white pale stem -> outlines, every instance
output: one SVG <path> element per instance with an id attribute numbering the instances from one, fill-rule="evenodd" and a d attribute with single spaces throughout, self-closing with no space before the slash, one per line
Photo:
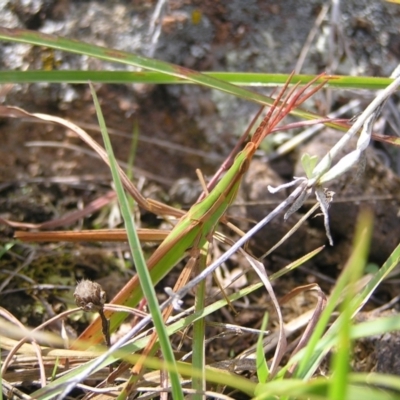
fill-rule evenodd
<path id="1" fill-rule="evenodd" d="M 315 185 L 329 168 L 331 164 L 331 160 L 340 152 L 349 141 L 363 126 L 379 107 L 385 102 L 387 98 L 395 92 L 400 85 L 400 77 L 397 77 L 387 88 L 381 91 L 365 110 L 352 126 L 332 148 L 314 169 L 312 174 L 313 178 L 309 180 L 308 187 L 311 187 Z M 346 160 L 346 167 L 348 162 L 352 161 L 356 162 L 358 158 L 354 155 Z M 331 179 L 326 179 L 322 180 L 325 182 Z M 337 172 L 333 175 L 337 176 Z M 341 167 L 343 167 L 343 163 Z"/>

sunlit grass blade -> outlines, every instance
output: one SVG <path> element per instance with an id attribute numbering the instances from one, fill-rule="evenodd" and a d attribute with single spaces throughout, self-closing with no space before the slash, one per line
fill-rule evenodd
<path id="1" fill-rule="evenodd" d="M 3 245 L 5 246 L 0 246 L 0 258 L 2 258 L 4 254 L 6 254 L 15 244 L 14 240 L 7 243 Z"/>
<path id="2" fill-rule="evenodd" d="M 257 343 L 256 356 L 256 364 L 258 381 L 261 383 L 266 383 L 268 379 L 269 375 L 269 369 L 265 357 L 263 345 L 263 338 L 264 334 L 260 333 Z M 268 320 L 268 314 L 265 314 L 260 329 L 261 331 L 265 331 L 267 326 Z"/>
<path id="3" fill-rule="evenodd" d="M 396 331 L 400 330 L 400 319 L 397 314 L 395 314 L 388 317 L 382 317 L 378 318 L 368 321 L 360 323 L 351 327 L 351 339 L 357 339 L 379 335 L 389 332 Z"/>
<path id="4" fill-rule="evenodd" d="M 94 83 L 102 83 L 125 84 L 135 83 L 150 84 L 189 84 L 194 83 L 189 80 L 159 72 L 151 71 L 107 71 L 54 70 L 50 71 L 28 70 L 26 71 L 0 71 L 0 83 L 35 83 L 39 82 L 58 83 L 85 84 L 90 80 Z M 201 74 L 239 86 L 264 87 L 283 85 L 287 80 L 290 74 L 276 74 L 244 72 L 228 72 L 206 71 Z M 394 80 L 390 78 L 355 76 L 347 76 L 333 75 L 326 86 L 338 89 L 356 89 L 377 90 L 384 89 Z M 313 75 L 293 75 L 293 81 L 306 84 L 316 77 Z M 321 83 L 318 80 L 316 84 Z"/>
<path id="5" fill-rule="evenodd" d="M 176 369 L 175 358 L 163 320 L 156 295 L 141 247 L 140 241 L 136 231 L 133 216 L 130 210 L 128 199 L 124 191 L 121 179 L 119 175 L 118 168 L 114 155 L 111 143 L 99 103 L 94 88 L 90 85 L 91 90 L 95 105 L 96 111 L 106 150 L 109 157 L 111 171 L 127 233 L 130 247 L 145 298 L 148 304 L 155 328 L 158 334 L 160 345 L 166 363 L 171 366 L 170 375 L 173 399 L 183 399 L 183 393 L 180 383 L 180 379 Z"/>
<path id="6" fill-rule="evenodd" d="M 322 251 L 325 247 L 326 246 L 322 246 L 310 252 L 296 260 L 280 270 L 270 275 L 270 280 L 273 281 L 298 267 L 306 262 L 311 259 Z"/>
<path id="7" fill-rule="evenodd" d="M 302 356 L 297 369 L 294 374 L 295 377 L 302 378 L 309 377 L 315 354 L 315 350 L 318 343 L 325 331 L 333 312 L 337 306 L 344 291 L 349 282 L 351 274 L 351 269 L 353 265 L 359 266 L 365 260 L 367 248 L 369 244 L 369 235 L 364 232 L 367 229 L 371 229 L 371 226 L 367 227 L 360 218 L 359 222 L 360 228 L 357 232 L 360 236 L 361 226 L 364 237 L 365 243 L 358 236 L 356 239 L 354 249 L 344 270 L 338 279 L 319 321 L 316 326 L 308 344 L 302 353 Z"/>
<path id="8" fill-rule="evenodd" d="M 400 261 L 400 243 L 388 259 L 380 269 L 379 271 L 375 273 L 362 292 L 356 296 L 351 303 L 351 308 L 354 315 L 363 306 L 373 293 L 376 288 L 391 271 L 397 266 Z M 365 323 L 366 325 L 358 325 L 352 329 L 354 332 L 351 338 L 361 337 L 365 337 L 400 329 L 400 325 L 396 325 L 396 321 L 387 320 L 383 319 L 383 322 L 379 323 L 374 321 L 370 324 Z M 336 338 L 338 330 L 337 324 L 335 322 L 329 330 L 327 334 L 319 344 L 316 352 L 313 357 L 314 361 L 314 365 L 318 365 L 319 362 L 332 346 L 334 341 Z"/>
<path id="9" fill-rule="evenodd" d="M 257 396 L 252 400 L 267 400 L 288 398 L 292 399 L 311 400 L 327 400 L 329 387 L 332 383 L 331 379 L 323 378 L 317 378 L 312 380 L 306 381 L 294 379 L 286 379 L 277 381 L 273 381 L 263 385 L 259 385 L 257 389 Z M 400 398 L 377 387 L 357 384 L 348 384 L 348 392 L 346 396 L 338 398 L 336 400 L 357 400 L 355 399 L 392 400 Z"/>
<path id="10" fill-rule="evenodd" d="M 356 295 L 352 302 L 350 307 L 353 315 L 362 307 L 372 294 L 376 288 L 382 281 L 398 264 L 400 260 L 400 243 L 385 263 L 374 275 L 360 294 Z M 392 319 L 382 318 L 382 322 L 372 321 L 357 325 L 351 328 L 351 338 L 353 339 L 381 334 L 391 331 L 400 329 L 400 324 L 398 318 Z M 319 342 L 309 361 L 308 372 L 307 376 L 310 377 L 316 369 L 323 358 L 336 342 L 338 331 L 338 321 L 335 321 L 326 334 Z M 300 351 L 293 359 L 292 362 L 303 360 L 305 350 Z"/>
<path id="11" fill-rule="evenodd" d="M 385 387 L 394 391 L 400 392 L 400 380 L 398 375 L 383 374 L 371 372 L 369 373 L 353 373 L 349 374 L 349 381 L 356 384 L 364 384 L 375 385 L 378 387 Z M 397 398 L 400 398 L 398 395 Z"/>
<path id="12" fill-rule="evenodd" d="M 348 383 L 348 377 L 351 353 L 352 345 L 351 347 L 350 332 L 352 323 L 353 311 L 351 305 L 353 299 L 356 294 L 356 290 L 355 286 L 363 271 L 366 264 L 372 231 L 372 212 L 365 210 L 360 215 L 355 236 L 354 248 L 358 250 L 351 259 L 351 266 L 348 270 L 349 274 L 348 285 L 347 284 L 345 295 L 340 307 L 340 313 L 341 317 L 338 326 L 339 330 L 338 339 L 338 344 L 332 358 L 331 368 L 332 380 L 329 389 L 329 398 L 333 400 L 341 398 L 346 398 Z"/>

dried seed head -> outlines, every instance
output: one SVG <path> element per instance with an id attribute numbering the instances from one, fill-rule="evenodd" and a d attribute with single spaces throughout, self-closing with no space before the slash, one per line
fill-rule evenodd
<path id="1" fill-rule="evenodd" d="M 103 309 L 104 304 L 106 300 L 106 293 L 102 288 L 100 284 L 85 279 L 79 282 L 74 293 L 75 301 L 77 306 L 82 308 L 85 312 L 95 312 Z"/>

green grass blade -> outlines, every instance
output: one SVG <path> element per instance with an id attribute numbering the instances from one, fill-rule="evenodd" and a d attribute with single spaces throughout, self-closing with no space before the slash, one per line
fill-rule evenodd
<path id="1" fill-rule="evenodd" d="M 15 244 L 15 242 L 11 241 L 7 243 L 3 246 L 0 246 L 0 258 L 2 258 L 4 254 L 6 254 Z"/>
<path id="2" fill-rule="evenodd" d="M 128 240 L 142 289 L 148 304 L 159 339 L 161 349 L 166 363 L 172 366 L 170 373 L 170 377 L 172 388 L 172 394 L 174 399 L 182 399 L 184 398 L 177 369 L 174 355 L 164 323 L 150 275 L 141 249 L 141 245 L 135 227 L 133 216 L 130 210 L 128 199 L 124 191 L 121 179 L 119 175 L 118 170 L 111 143 L 99 103 L 94 88 L 90 85 L 91 90 L 95 105 L 97 115 L 105 146 L 110 162 L 110 167 L 118 198 L 128 237 Z"/>
<path id="3" fill-rule="evenodd" d="M 306 262 L 311 259 L 322 251 L 325 247 L 326 246 L 321 246 L 316 249 L 310 252 L 289 264 L 285 267 L 278 271 L 270 275 L 269 279 L 272 281 L 277 279 L 298 267 L 302 265 Z"/>
<path id="4" fill-rule="evenodd" d="M 204 391 L 206 390 L 205 379 L 205 318 L 199 318 L 193 325 L 193 354 L 192 358 L 193 362 L 193 368 L 199 372 L 200 375 L 192 378 L 192 388 L 197 392 L 191 397 L 195 400 L 204 400 Z M 206 281 L 204 280 L 196 287 L 195 308 L 196 313 L 204 310 L 206 294 Z M 200 250 L 200 255 L 198 264 L 198 268 L 201 272 L 206 267 L 209 248 L 209 243 L 208 240 Z"/>
<path id="5" fill-rule="evenodd" d="M 353 302 L 353 308 L 355 312 L 365 304 L 365 303 L 371 296 L 380 283 L 389 275 L 400 262 L 400 243 L 392 253 L 387 260 L 383 265 L 374 275 L 360 294 L 356 296 Z"/>
<path id="6" fill-rule="evenodd" d="M 127 164 L 127 168 L 126 173 L 129 179 L 133 180 L 134 176 L 133 167 L 134 165 L 137 152 L 139 137 L 139 125 L 137 119 L 135 119 L 134 122 L 132 135 L 132 139 Z"/>
<path id="7" fill-rule="evenodd" d="M 351 327 L 351 339 L 357 339 L 379 335 L 382 335 L 386 333 L 400 330 L 400 319 L 397 314 L 387 317 L 383 317 L 374 319 L 370 321 L 363 322 Z"/>
<path id="8" fill-rule="evenodd" d="M 90 56 L 107 61 L 131 65 L 152 71 L 161 73 L 221 91 L 249 101 L 264 105 L 271 106 L 274 100 L 269 97 L 216 78 L 210 75 L 201 73 L 196 71 L 166 62 L 141 56 L 131 53 L 99 46 L 93 45 L 78 41 L 55 36 L 33 31 L 18 29 L 10 29 L 0 27 L 0 39 L 8 41 L 23 43 L 46 47 L 60 50 L 72 53 Z M 321 117 L 315 114 L 296 108 L 289 113 L 305 119 L 312 120 Z M 343 130 L 343 125 L 331 123 L 325 123 L 328 126 Z"/>
<path id="9" fill-rule="evenodd" d="M 327 327 L 333 312 L 337 306 L 342 295 L 349 281 L 351 274 L 351 270 L 353 263 L 358 265 L 358 260 L 365 259 L 363 255 L 365 250 L 365 245 L 357 240 L 355 242 L 355 247 L 342 273 L 338 279 L 336 284 L 330 296 L 325 309 L 320 318 L 316 326 L 308 344 L 302 353 L 303 355 L 295 372 L 294 376 L 298 378 L 304 378 L 309 376 L 315 353 L 318 342 L 322 337 Z M 363 221 L 359 220 L 358 224 L 364 228 Z"/>
<path id="10" fill-rule="evenodd" d="M 352 260 L 349 264 L 351 266 L 348 270 L 349 276 L 347 288 L 345 295 L 340 307 L 340 323 L 338 323 L 339 332 L 338 337 L 338 344 L 332 358 L 331 368 L 332 378 L 331 384 L 329 388 L 329 398 L 333 400 L 346 397 L 348 382 L 348 377 L 351 353 L 351 347 L 350 332 L 352 323 L 353 311 L 351 305 L 353 299 L 356 294 L 356 290 L 355 286 L 357 282 L 361 277 L 366 264 L 372 231 L 372 212 L 365 211 L 360 214 L 355 237 L 354 248 L 359 250 L 353 253 Z"/>
<path id="11" fill-rule="evenodd" d="M 263 333 L 260 333 L 257 343 L 256 354 L 256 364 L 258 381 L 261 383 L 266 383 L 268 379 L 270 372 L 265 358 L 263 342 L 263 337 L 264 337 Z M 265 331 L 267 326 L 268 320 L 268 315 L 267 312 L 264 316 L 260 330 Z"/>
<path id="12" fill-rule="evenodd" d="M 286 398 L 301 400 L 327 400 L 329 387 L 332 384 L 330 379 L 322 378 L 317 378 L 312 380 L 306 381 L 294 379 L 286 379 L 277 381 L 273 381 L 263 385 L 259 385 L 256 392 L 257 396 L 252 400 L 272 400 Z M 335 399 L 338 400 L 356 400 L 361 399 L 370 400 L 392 400 L 399 399 L 399 396 L 386 392 L 379 387 L 375 388 L 371 386 L 355 384 L 350 384 L 348 387 L 348 392 L 346 396 Z"/>
<path id="13" fill-rule="evenodd" d="M 38 71 L 29 70 L 25 71 L 0 71 L 0 83 L 35 83 L 40 82 L 59 83 L 86 84 L 89 80 L 96 83 L 130 84 L 134 83 L 149 84 L 189 84 L 194 83 L 189 80 L 166 74 L 161 72 L 149 71 L 142 71 L 138 72 L 130 71 L 94 71 L 66 70 Z M 204 75 L 239 86 L 264 87 L 283 85 L 287 81 L 289 74 L 275 74 L 243 72 L 221 72 L 212 71 L 201 73 Z M 334 75 L 327 85 L 329 87 L 339 89 L 359 89 L 378 90 L 386 88 L 394 80 L 390 78 L 355 76 L 344 76 Z M 293 81 L 305 84 L 309 83 L 316 76 L 310 75 L 299 75 L 293 75 Z"/>
<path id="14" fill-rule="evenodd" d="M 394 391 L 400 392 L 400 380 L 398 375 L 394 375 L 375 373 L 353 373 L 349 375 L 349 381 L 356 384 L 360 384 L 360 383 L 364 384 L 375 385 L 381 387 L 385 387 L 390 389 Z M 399 394 L 397 398 L 400 398 Z"/>
<path id="15" fill-rule="evenodd" d="M 47 47 L 72 53 L 90 56 L 107 61 L 136 66 L 152 71 L 159 72 L 195 83 L 220 90 L 251 101 L 256 101 L 270 106 L 273 102 L 271 98 L 231 84 L 208 75 L 202 74 L 196 71 L 162 61 L 145 57 L 122 51 L 89 44 L 82 42 L 63 38 L 34 31 L 16 29 L 0 28 L 0 39 L 10 41 Z"/>
<path id="16" fill-rule="evenodd" d="M 351 306 L 353 314 L 357 312 L 371 295 L 382 280 L 397 266 L 400 261 L 400 243 L 377 273 L 375 273 L 362 292 L 353 299 Z M 394 330 L 400 330 L 400 324 L 396 319 L 390 320 L 383 318 L 381 322 L 376 321 L 360 324 L 352 328 L 351 338 L 353 339 L 381 334 Z M 310 364 L 307 368 L 310 374 L 315 370 L 323 358 L 334 345 L 336 341 L 338 333 L 338 319 L 332 325 L 324 337 L 320 341 L 310 360 Z M 305 348 L 293 358 L 292 362 L 303 360 Z"/>

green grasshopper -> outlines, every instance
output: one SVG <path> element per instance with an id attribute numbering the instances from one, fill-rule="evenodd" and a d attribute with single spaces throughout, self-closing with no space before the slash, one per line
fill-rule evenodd
<path id="1" fill-rule="evenodd" d="M 173 267 L 189 253 L 195 258 L 197 253 L 196 249 L 202 248 L 206 241 L 210 240 L 218 223 L 234 200 L 237 194 L 243 176 L 249 167 L 250 161 L 264 138 L 270 133 L 285 116 L 320 89 L 326 83 L 324 82 L 308 91 L 310 87 L 320 76 L 302 88 L 297 84 L 284 96 L 290 82 L 290 78 L 279 93 L 274 103 L 245 147 L 236 157 L 231 167 L 206 197 L 193 205 L 187 213 L 183 215 L 176 225 L 147 261 L 147 266 L 154 284 L 158 283 Z M 110 303 L 132 307 L 136 307 L 143 296 L 138 277 L 134 275 Z M 101 322 L 99 317 L 84 331 L 78 339 L 81 343 L 85 341 L 94 344 L 101 342 L 102 338 L 101 329 Z M 127 317 L 127 313 L 106 311 L 105 313 L 110 322 L 110 330 L 114 331 Z"/>

